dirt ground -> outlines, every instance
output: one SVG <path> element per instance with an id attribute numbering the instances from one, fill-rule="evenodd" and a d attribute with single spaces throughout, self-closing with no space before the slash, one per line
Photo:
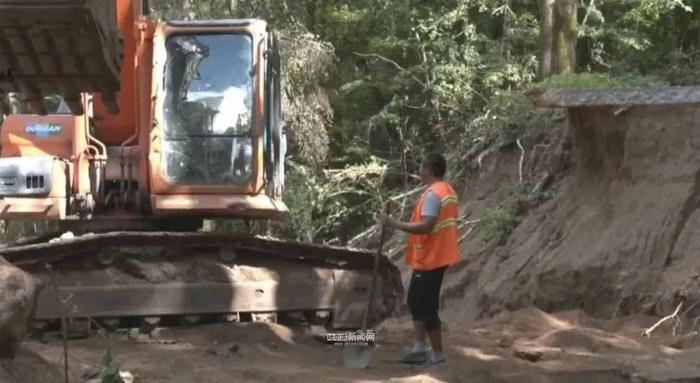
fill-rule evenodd
<path id="1" fill-rule="evenodd" d="M 135 375 L 135 382 L 152 383 L 288 382 L 293 381 L 318 382 L 637 382 L 700 382 L 700 361 L 696 358 L 700 347 L 700 337 L 688 332 L 691 328 L 679 329 L 685 336 L 671 336 L 671 326 L 661 326 L 649 339 L 641 337 L 641 330 L 658 320 L 650 317 L 630 317 L 604 321 L 591 318 L 577 310 L 550 315 L 534 308 L 503 313 L 487 321 L 470 321 L 466 309 L 452 308 L 444 311 L 446 351 L 448 363 L 423 370 L 395 362 L 410 343 L 410 321 L 406 317 L 390 320 L 377 334 L 378 344 L 373 354 L 371 368 L 359 371 L 346 369 L 342 363 L 342 348 L 327 345 L 310 335 L 281 325 L 264 323 L 218 324 L 168 330 L 160 334 L 158 343 L 147 344 L 124 337 L 114 341 L 114 355 L 122 364 L 122 369 Z M 71 341 L 69 348 L 71 371 L 76 382 L 85 382 L 86 371 L 96 371 L 90 365 L 97 366 L 106 346 L 98 336 L 87 339 Z M 24 345 L 59 367 L 62 362 L 62 343 L 53 338 L 47 345 L 31 340 Z"/>

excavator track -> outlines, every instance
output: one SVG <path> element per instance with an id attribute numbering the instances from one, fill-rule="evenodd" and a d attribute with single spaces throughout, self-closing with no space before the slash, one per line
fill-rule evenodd
<path id="1" fill-rule="evenodd" d="M 36 327 L 42 329 L 57 325 L 67 308 L 74 323 L 97 323 L 113 329 L 161 325 L 165 323 L 194 324 L 204 320 L 240 321 L 245 320 L 264 321 L 275 320 L 280 316 L 301 318 L 335 328 L 360 328 L 372 279 L 374 253 L 366 250 L 323 246 L 256 236 L 200 232 L 111 232 L 84 235 L 1 248 L 0 256 L 42 280 L 44 287 L 38 299 L 35 315 Z M 370 325 L 375 326 L 396 312 L 403 294 L 400 273 L 389 259 L 381 258 Z"/>

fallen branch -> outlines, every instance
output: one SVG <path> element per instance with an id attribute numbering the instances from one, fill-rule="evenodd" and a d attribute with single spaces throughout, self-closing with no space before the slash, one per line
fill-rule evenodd
<path id="1" fill-rule="evenodd" d="M 461 228 L 467 225 L 479 223 L 483 220 L 481 219 L 477 219 L 473 220 L 465 221 L 459 226 Z"/>
<path id="2" fill-rule="evenodd" d="M 473 226 L 469 228 L 465 234 L 464 234 L 458 239 L 458 243 L 460 243 L 470 235 L 476 226 Z"/>
<path id="3" fill-rule="evenodd" d="M 700 301 L 696 301 L 686 309 L 684 311 L 681 315 L 682 316 L 684 316 L 688 314 L 691 310 L 697 306 Z"/>
<path id="4" fill-rule="evenodd" d="M 372 225 L 371 227 L 352 238 L 348 241 L 347 240 L 348 245 L 353 246 L 355 246 L 357 242 L 361 239 L 365 237 L 368 237 L 377 231 L 377 229 L 378 225 Z"/>
<path id="5" fill-rule="evenodd" d="M 395 61 L 376 53 L 364 53 L 354 52 L 352 53 L 358 56 L 368 58 L 372 57 L 393 65 L 397 69 L 403 72 L 409 73 L 410 77 L 418 83 L 425 89 L 428 88 L 426 84 L 408 71 L 408 70 L 400 65 Z"/>
<path id="6" fill-rule="evenodd" d="M 590 0 L 589 6 L 587 7 L 586 8 L 586 12 L 584 17 L 579 27 L 578 36 L 578 37 L 582 37 L 584 35 L 585 27 L 590 15 L 592 10 L 595 9 L 595 0 Z"/>
<path id="7" fill-rule="evenodd" d="M 519 182 L 522 186 L 523 182 L 523 171 L 525 152 L 524 148 L 522 145 L 520 140 L 519 138 L 516 142 L 521 152 L 521 154 L 519 164 Z"/>
<path id="8" fill-rule="evenodd" d="M 482 166 L 482 163 L 485 157 L 491 154 L 495 151 L 495 147 L 489 147 L 478 155 L 475 162 L 476 162 L 477 167 L 476 165 L 477 170 L 480 170 Z"/>
<path id="9" fill-rule="evenodd" d="M 652 332 L 659 326 L 665 322 L 672 319 L 677 318 L 677 316 L 684 302 L 680 302 L 673 314 L 667 316 L 661 319 L 652 326 L 648 328 L 643 330 L 641 335 L 644 337 L 650 337 Z"/>
<path id="10" fill-rule="evenodd" d="M 698 316 L 694 318 L 693 323 L 693 330 L 697 330 L 697 324 L 699 319 L 700 321 L 700 316 Z"/>
<path id="11" fill-rule="evenodd" d="M 536 184 L 530 192 L 527 197 L 528 201 L 534 201 L 542 192 L 551 179 L 551 176 L 549 172 L 545 172 L 543 176 Z"/>
<path id="12" fill-rule="evenodd" d="M 414 189 L 396 196 L 395 196 L 388 198 L 388 200 L 393 202 L 394 201 L 400 200 L 400 199 L 409 197 L 422 191 L 426 188 L 425 186 L 421 186 L 419 187 Z"/>

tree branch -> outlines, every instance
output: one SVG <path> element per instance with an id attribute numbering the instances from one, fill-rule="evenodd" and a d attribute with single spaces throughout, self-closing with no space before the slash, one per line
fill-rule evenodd
<path id="1" fill-rule="evenodd" d="M 522 145 L 520 140 L 519 138 L 516 142 L 521 152 L 521 154 L 519 164 L 519 182 L 522 186 L 523 182 L 523 171 L 525 152 L 524 148 Z"/>
<path id="2" fill-rule="evenodd" d="M 680 302 L 673 314 L 667 316 L 661 319 L 652 326 L 642 331 L 642 336 L 645 337 L 650 337 L 652 332 L 659 326 L 663 323 L 669 320 L 676 318 L 684 302 Z"/>
<path id="3" fill-rule="evenodd" d="M 458 239 L 458 243 L 460 243 L 470 235 L 476 226 L 471 226 L 467 231 L 467 232 Z"/>
<path id="4" fill-rule="evenodd" d="M 391 197 L 387 200 L 391 201 L 395 201 L 399 200 L 403 198 L 406 198 L 412 195 L 417 194 L 422 191 L 426 188 L 425 186 L 421 186 L 396 196 Z"/>
<path id="5" fill-rule="evenodd" d="M 414 75 L 410 74 L 408 70 L 397 63 L 397 62 L 379 54 L 373 53 L 361 53 L 353 51 L 353 55 L 354 54 L 361 57 L 370 57 L 380 59 L 380 60 L 393 65 L 397 69 L 403 72 L 409 73 L 412 79 L 419 83 L 423 88 L 428 89 L 427 85 L 419 79 Z"/>
<path id="6" fill-rule="evenodd" d="M 582 19 L 578 33 L 579 38 L 583 35 L 583 31 L 590 15 L 592 9 L 594 9 L 595 5 L 595 0 L 590 0 L 589 6 L 587 8 L 586 13 L 583 20 Z"/>

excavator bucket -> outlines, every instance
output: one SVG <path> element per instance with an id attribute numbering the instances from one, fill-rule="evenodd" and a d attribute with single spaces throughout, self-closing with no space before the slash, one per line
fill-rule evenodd
<path id="1" fill-rule="evenodd" d="M 8 113 L 9 107 L 6 96 L 10 93 L 20 93 L 29 112 L 45 114 L 44 98 L 51 95 L 61 95 L 74 114 L 83 114 L 80 96 L 82 92 L 99 92 L 105 105 L 110 113 L 118 113 L 117 93 L 119 89 L 119 77 L 123 56 L 122 39 L 117 28 L 116 2 L 100 0 L 0 0 L 0 112 Z"/>

